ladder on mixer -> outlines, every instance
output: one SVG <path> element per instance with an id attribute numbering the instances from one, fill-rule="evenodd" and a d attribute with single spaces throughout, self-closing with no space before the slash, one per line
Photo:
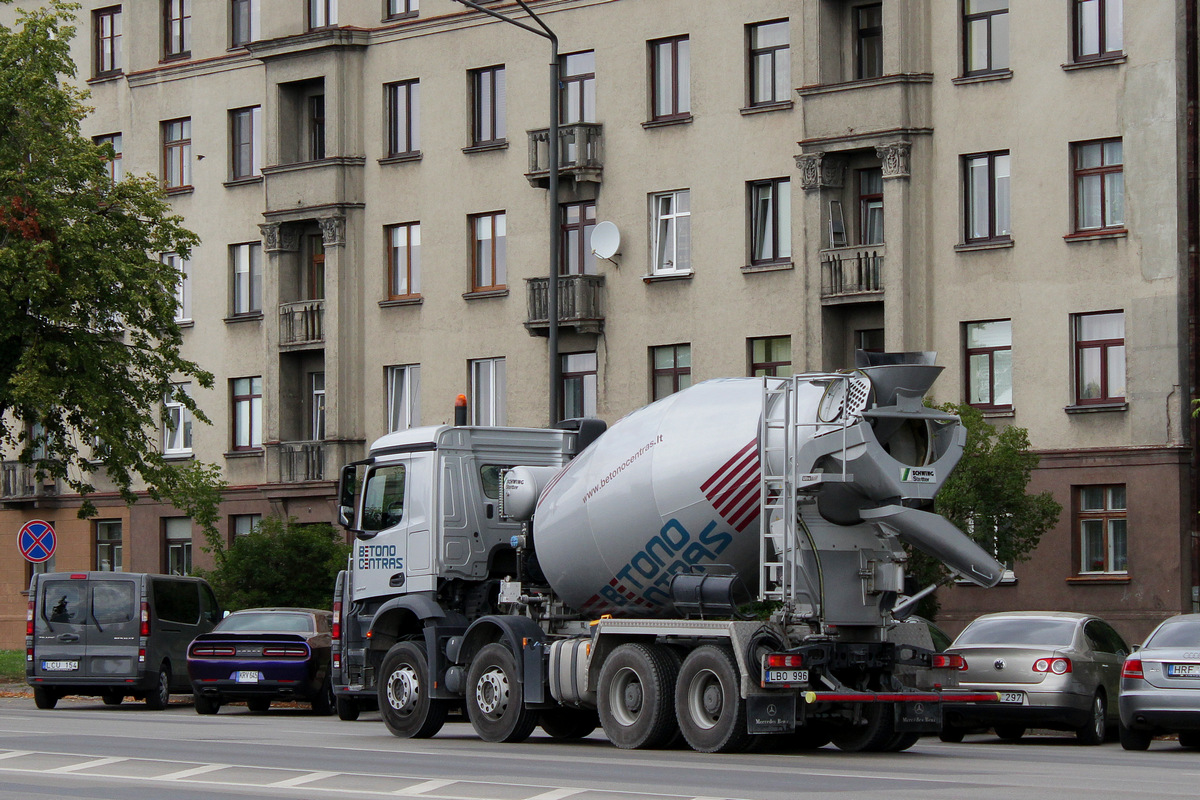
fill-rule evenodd
<path id="1" fill-rule="evenodd" d="M 798 547 L 796 511 L 797 505 L 796 468 L 797 426 L 797 396 L 795 378 L 775 378 L 765 377 L 763 385 L 759 438 L 760 476 L 760 492 L 759 601 L 778 601 L 787 606 L 795 597 L 793 583 L 797 578 Z M 781 474 L 774 474 L 771 463 L 782 466 Z M 772 517 L 781 520 L 781 524 L 772 530 Z"/>

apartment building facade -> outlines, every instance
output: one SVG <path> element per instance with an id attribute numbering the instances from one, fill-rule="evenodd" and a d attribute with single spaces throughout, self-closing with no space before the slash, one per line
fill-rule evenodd
<path id="1" fill-rule="evenodd" d="M 549 43 L 452 0 L 124 0 L 85 0 L 73 49 L 93 107 L 85 132 L 114 148 L 113 173 L 154 174 L 201 243 L 179 270 L 186 355 L 217 375 L 214 390 L 191 388 L 213 425 L 193 425 L 182 407 L 168 408 L 161 445 L 174 458 L 220 464 L 227 482 L 221 530 L 230 540 L 269 514 L 331 522 L 337 469 L 387 430 L 452 421 L 455 395 L 467 394 L 472 423 L 542 426 L 556 418 L 594 414 L 609 421 L 696 380 L 851 367 L 854 349 L 935 350 L 946 369 L 935 388 L 938 401 L 973 402 L 997 425 L 1023 425 L 1043 459 L 1031 488 L 1052 491 L 1065 511 L 1029 562 L 1014 565 L 1014 580 L 990 591 L 954 586 L 941 590 L 944 623 L 953 630 L 982 611 L 1010 608 L 1076 608 L 1106 615 L 1131 639 L 1196 601 L 1194 436 L 1189 415 L 1194 379 L 1194 186 L 1189 185 L 1188 59 L 1195 56 L 1194 0 L 1144 7 L 1115 0 L 723 0 L 529 0 L 560 42 L 560 178 L 557 198 L 548 196 Z M 101 490 L 98 518 L 77 520 L 78 500 L 29 480 L 26 467 L 6 460 L 0 519 L 11 532 L 32 518 L 54 523 L 60 544 L 53 564 L 29 565 L 16 553 L 0 562 L 0 646 L 18 646 L 31 569 L 185 571 L 208 562 L 198 530 L 174 508 L 145 499 L 129 508 Z M 553 217 L 558 257 L 560 407 L 549 410 L 547 279 Z M 590 233 L 601 221 L 614 225 L 620 242 L 609 259 L 591 253 Z M 529 23 L 518 4 L 500 1 L 486 7 Z"/>

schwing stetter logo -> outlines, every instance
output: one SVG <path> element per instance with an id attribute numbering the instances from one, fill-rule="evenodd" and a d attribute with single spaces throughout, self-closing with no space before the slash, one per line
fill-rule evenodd
<path id="1" fill-rule="evenodd" d="M 900 481 L 906 483 L 932 483 L 936 482 L 936 470 L 927 468 L 903 467 L 900 471 Z"/>

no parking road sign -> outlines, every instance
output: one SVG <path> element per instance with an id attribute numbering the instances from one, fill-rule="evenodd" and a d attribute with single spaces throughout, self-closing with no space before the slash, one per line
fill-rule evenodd
<path id="1" fill-rule="evenodd" d="M 54 554 L 56 547 L 56 534 L 51 524 L 41 520 L 31 520 L 23 525 L 19 533 L 19 547 L 25 559 L 34 563 L 42 563 L 48 561 Z"/>

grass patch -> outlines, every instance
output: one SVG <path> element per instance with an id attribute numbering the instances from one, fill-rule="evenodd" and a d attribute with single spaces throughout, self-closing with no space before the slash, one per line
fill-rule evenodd
<path id="1" fill-rule="evenodd" d="M 23 650 L 0 650 L 0 683 L 25 683 L 25 654 Z"/>

